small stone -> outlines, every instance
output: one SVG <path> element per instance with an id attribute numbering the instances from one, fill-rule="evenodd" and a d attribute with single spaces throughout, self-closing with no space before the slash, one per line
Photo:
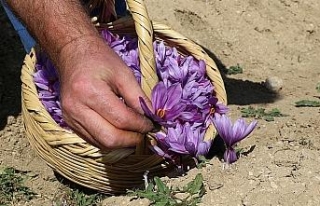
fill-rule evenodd
<path id="1" fill-rule="evenodd" d="M 268 77 L 263 84 L 264 84 L 265 87 L 270 91 L 276 93 L 280 91 L 282 89 L 283 85 L 283 80 L 281 78 L 274 76 L 272 77 Z"/>
<path id="2" fill-rule="evenodd" d="M 270 182 L 270 184 L 273 189 L 277 189 L 278 187 L 278 185 L 274 182 Z"/>

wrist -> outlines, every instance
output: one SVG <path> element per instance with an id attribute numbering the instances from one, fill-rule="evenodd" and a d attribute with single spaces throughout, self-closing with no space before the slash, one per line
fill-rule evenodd
<path id="1" fill-rule="evenodd" d="M 57 68 L 60 75 L 67 75 L 67 76 L 71 74 L 72 70 L 83 67 L 83 61 L 89 61 L 90 57 L 102 52 L 99 51 L 106 46 L 104 40 L 97 34 L 93 34 L 91 35 L 87 35 L 76 38 L 70 41 L 60 48 L 61 49 L 57 52 L 56 61 Z"/>

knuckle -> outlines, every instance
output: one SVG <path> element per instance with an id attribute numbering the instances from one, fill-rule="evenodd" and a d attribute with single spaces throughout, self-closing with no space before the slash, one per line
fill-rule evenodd
<path id="1" fill-rule="evenodd" d="M 86 77 L 79 77 L 77 80 L 72 82 L 71 85 L 70 91 L 77 95 L 86 94 L 90 94 L 93 89 L 94 89 L 92 84 L 90 82 Z"/>

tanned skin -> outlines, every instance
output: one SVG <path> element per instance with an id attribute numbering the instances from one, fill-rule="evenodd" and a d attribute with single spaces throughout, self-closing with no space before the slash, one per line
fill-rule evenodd
<path id="1" fill-rule="evenodd" d="M 61 101 L 63 113 L 63 118 L 74 131 L 87 141 L 101 148 L 106 148 L 110 149 L 133 146 L 141 142 L 142 134 L 149 131 L 153 128 L 151 121 L 144 117 L 139 102 L 139 96 L 143 97 L 150 103 L 135 78 L 131 71 L 111 48 L 107 46 L 91 22 L 80 2 L 76 0 L 7 0 L 8 4 L 11 8 L 20 18 L 30 32 L 37 40 L 41 46 L 48 54 L 58 70 L 61 87 Z M 126 105 L 120 100 L 118 96 L 124 97 Z"/>

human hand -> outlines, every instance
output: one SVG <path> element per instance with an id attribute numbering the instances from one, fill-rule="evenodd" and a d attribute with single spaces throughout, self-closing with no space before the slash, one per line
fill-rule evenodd
<path id="1" fill-rule="evenodd" d="M 90 36 L 77 39 L 64 47 L 61 51 L 57 59 L 57 65 L 60 77 L 61 91 L 61 102 L 64 119 L 73 130 L 80 136 L 87 141 L 101 148 L 106 148 L 110 149 L 124 147 L 134 146 L 142 140 L 142 134 L 152 130 L 153 126 L 152 122 L 144 116 L 139 101 L 139 95 L 150 103 L 145 95 L 130 69 L 124 63 L 112 49 L 108 47 L 104 41 L 99 36 Z M 120 95 L 124 100 L 119 99 Z"/>

